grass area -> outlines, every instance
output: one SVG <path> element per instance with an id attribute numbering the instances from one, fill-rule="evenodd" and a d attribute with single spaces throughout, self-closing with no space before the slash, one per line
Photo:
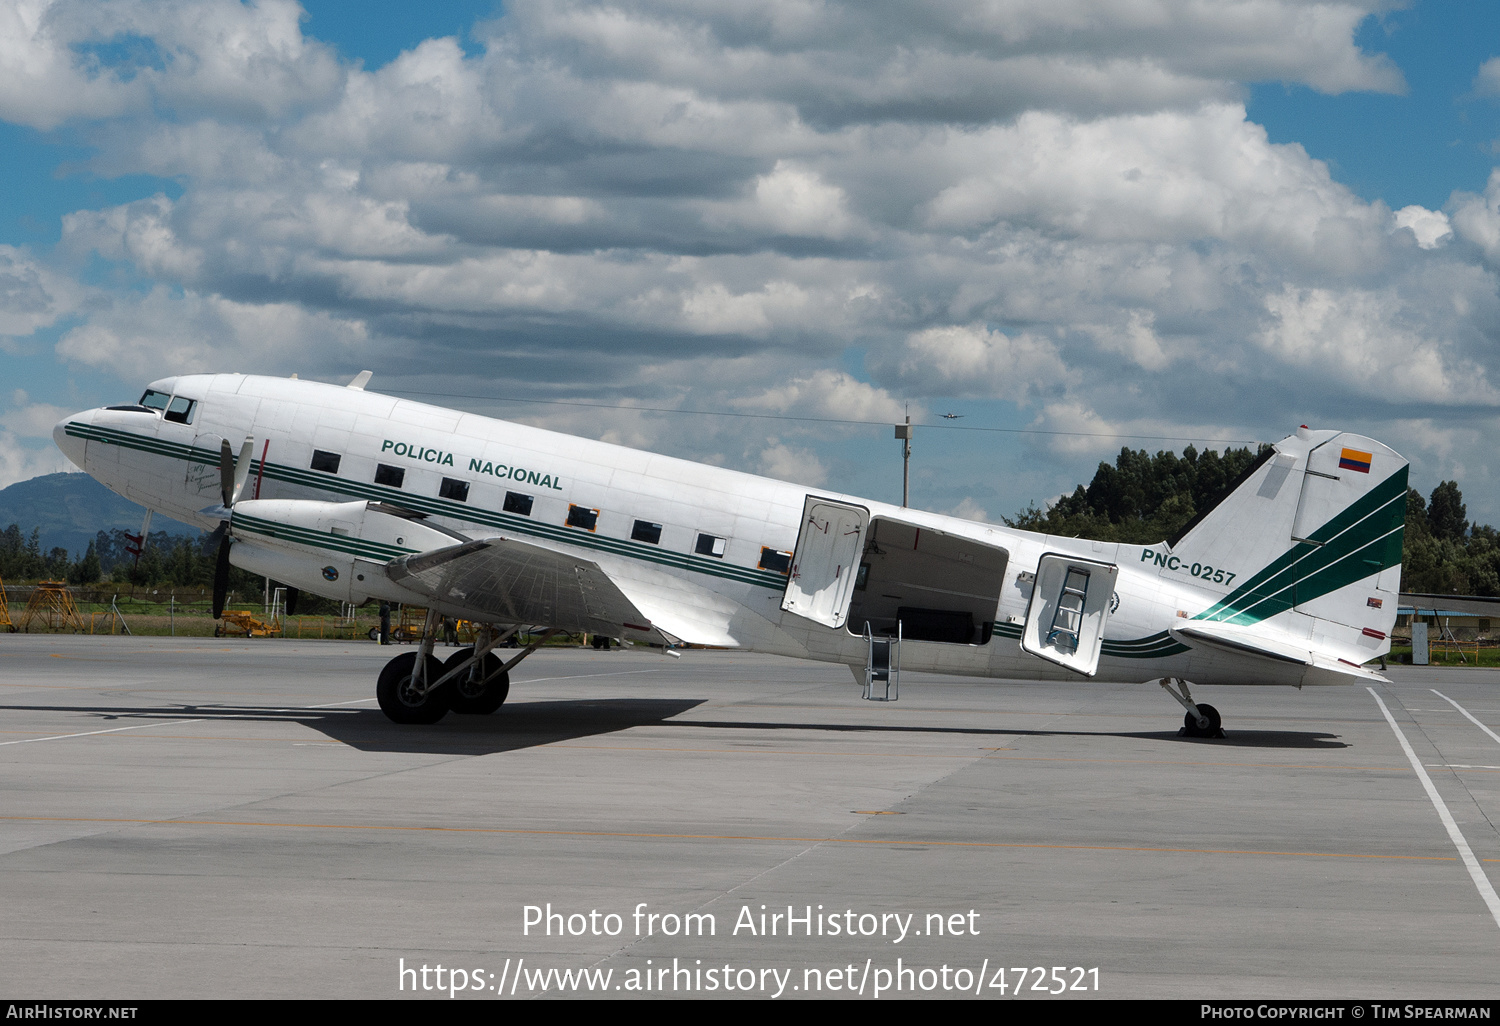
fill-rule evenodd
<path id="1" fill-rule="evenodd" d="M 133 636 L 213 637 L 244 637 L 243 630 L 213 619 L 209 602 L 178 603 L 173 609 L 169 604 L 122 597 L 115 604 L 119 615 L 114 613 L 109 602 L 78 603 L 77 607 L 84 627 L 82 633 L 104 635 L 122 635 L 121 620 Z M 368 640 L 370 631 L 379 628 L 378 612 L 362 610 L 351 620 L 335 616 L 296 616 L 283 618 L 279 637 L 310 640 Z M 260 604 L 230 603 L 225 612 L 244 611 L 258 621 L 267 621 Z M 583 636 L 563 634 L 549 640 L 548 646 L 576 646 L 585 642 Z M 11 602 L 9 609 L 12 623 L 19 623 L 25 605 Z M 409 622 L 416 633 L 420 631 L 422 624 L 420 615 Z M 392 631 L 401 627 L 400 614 L 392 615 Z M 44 627 L 34 626 L 31 633 L 45 633 Z M 472 636 L 466 633 L 460 639 L 465 643 L 472 641 Z"/>
<path id="2" fill-rule="evenodd" d="M 1500 647 L 1483 647 L 1476 649 L 1471 643 L 1461 646 L 1462 658 L 1460 658 L 1460 646 L 1436 644 L 1430 644 L 1430 665 L 1448 667 L 1500 667 Z M 1412 648 L 1407 646 L 1394 646 L 1386 662 L 1391 665 L 1410 665 Z"/>

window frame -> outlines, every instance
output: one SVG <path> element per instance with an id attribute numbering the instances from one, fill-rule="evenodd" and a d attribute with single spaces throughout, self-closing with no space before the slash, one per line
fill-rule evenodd
<path id="1" fill-rule="evenodd" d="M 591 533 L 597 532 L 597 524 L 600 510 L 598 509 L 577 504 L 571 502 L 565 522 L 566 526 L 587 530 Z M 584 519 L 588 523 L 583 523 Z"/>

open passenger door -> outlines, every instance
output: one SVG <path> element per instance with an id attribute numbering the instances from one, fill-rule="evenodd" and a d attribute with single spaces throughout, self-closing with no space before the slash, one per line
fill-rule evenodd
<path id="1" fill-rule="evenodd" d="M 781 609 L 829 627 L 842 627 L 846 622 L 869 519 L 868 508 L 808 495 L 805 503 L 802 523 L 792 561 L 790 576 Z"/>

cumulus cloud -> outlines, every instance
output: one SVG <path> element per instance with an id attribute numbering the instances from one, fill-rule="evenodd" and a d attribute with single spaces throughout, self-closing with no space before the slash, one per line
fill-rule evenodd
<path id="1" fill-rule="evenodd" d="M 899 383 L 916 395 L 984 396 L 1025 401 L 1035 394 L 1057 393 L 1077 375 L 1068 368 L 1049 339 L 1027 334 L 1011 337 L 980 324 L 938 326 L 910 334 L 900 345 L 877 355 L 872 362 L 878 379 Z"/>
<path id="2" fill-rule="evenodd" d="M 858 380 L 844 372 L 822 369 L 808 376 L 775 385 L 757 394 L 733 400 L 732 407 L 742 410 L 770 411 L 798 416 L 821 417 L 870 422 L 896 422 L 906 414 L 903 404 L 886 391 Z"/>
<path id="3" fill-rule="evenodd" d="M 70 119 L 94 120 L 147 111 L 153 102 L 180 111 L 203 111 L 234 119 L 269 120 L 328 97 L 339 87 L 343 73 L 328 47 L 304 37 L 299 26 L 304 13 L 295 0 L 262 0 L 246 5 L 233 0 L 11 0 L 0 6 L 0 117 L 46 130 Z"/>
<path id="4" fill-rule="evenodd" d="M 27 392 L 16 388 L 11 394 L 9 407 L 0 412 L 0 426 L 23 438 L 50 438 L 54 426 L 62 419 L 75 411 L 56 405 L 32 402 Z"/>
<path id="5" fill-rule="evenodd" d="M 50 441 L 42 446 L 28 446 L 16 433 L 0 428 L 0 488 L 41 475 L 77 470 Z"/>
<path id="6" fill-rule="evenodd" d="M 277 372 L 285 367 L 325 369 L 361 361 L 367 334 L 363 323 L 346 321 L 290 303 L 247 304 L 214 295 L 205 296 L 190 292 L 179 295 L 159 286 L 143 296 L 117 299 L 106 312 L 95 314 L 89 321 L 67 332 L 57 344 L 58 355 L 70 362 L 116 373 L 127 382 L 137 383 L 168 374 L 227 370 Z"/>
<path id="7" fill-rule="evenodd" d="M 86 291 L 73 280 L 45 266 L 24 249 L 0 244 L 0 336 L 25 336 L 51 324 L 76 309 Z"/>
<path id="8" fill-rule="evenodd" d="M 1481 64 L 1472 84 L 1472 89 L 1475 94 L 1481 96 L 1500 96 L 1500 57 L 1492 57 Z"/>
<path id="9" fill-rule="evenodd" d="M 1483 367 L 1461 362 L 1445 351 L 1440 339 L 1425 337 L 1409 323 L 1399 296 L 1391 292 L 1289 288 L 1265 300 L 1272 319 L 1257 339 L 1262 348 L 1292 365 L 1373 397 L 1383 396 L 1444 404 L 1471 403 L 1494 405 L 1500 400 Z"/>
<path id="10" fill-rule="evenodd" d="M 1393 222 L 1395 229 L 1408 229 L 1422 249 L 1435 249 L 1454 234 L 1448 217 L 1440 211 L 1432 211 L 1417 205 L 1409 205 L 1394 213 Z"/>
<path id="11" fill-rule="evenodd" d="M 1436 424 L 1496 401 L 1500 177 L 1480 195 L 1457 194 L 1441 211 L 1364 201 L 1296 144 L 1273 144 L 1242 106 L 1246 83 L 1283 80 L 1326 92 L 1404 89 L 1394 64 L 1355 45 L 1355 32 L 1386 0 L 1155 0 L 969 0 L 721 4 L 698 0 L 517 0 L 474 31 L 482 49 L 466 53 L 453 38 L 422 40 L 379 68 L 341 64 L 286 0 L 0 0 L 0 117 L 25 125 L 86 127 L 95 174 L 145 173 L 178 181 L 182 190 L 67 215 L 59 257 L 104 259 L 113 277 L 87 288 L 28 251 L 0 248 L 0 334 L 18 338 L 63 322 L 59 359 L 139 381 L 173 369 L 262 369 L 342 377 L 364 366 L 403 368 L 402 385 L 436 393 L 497 394 L 890 423 L 943 397 L 995 402 L 1042 430 L 1092 433 L 1040 436 L 1049 456 L 1088 462 L 1140 433 L 1212 438 L 1275 435 L 1316 412 L 1338 422 L 1408 417 L 1414 403 Z M 561 406 L 522 411 L 530 421 L 696 456 L 731 454 L 773 475 L 846 487 L 855 471 L 795 425 L 769 443 L 764 420 L 686 421 L 633 409 L 588 413 Z"/>
<path id="12" fill-rule="evenodd" d="M 812 486 L 820 486 L 826 483 L 828 474 L 827 469 L 815 453 L 808 449 L 793 448 L 778 442 L 763 449 L 757 460 L 760 473 L 776 479 Z"/>

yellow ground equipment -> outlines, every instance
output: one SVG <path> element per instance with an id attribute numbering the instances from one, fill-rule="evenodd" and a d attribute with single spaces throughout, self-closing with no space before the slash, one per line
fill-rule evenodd
<path id="1" fill-rule="evenodd" d="M 36 586 L 16 628 L 21 631 L 29 632 L 35 624 L 39 629 L 50 631 L 70 630 L 82 633 L 88 630 L 65 583 L 60 581 L 42 581 Z"/>
<path id="2" fill-rule="evenodd" d="M 269 623 L 259 619 L 249 611 L 225 609 L 222 614 L 221 621 L 215 628 L 215 636 L 224 636 L 234 634 L 242 634 L 246 637 L 266 637 L 281 633 L 281 626 L 278 619 L 273 618 Z"/>
<path id="3" fill-rule="evenodd" d="M 11 632 L 15 632 L 16 628 L 10 617 L 9 612 L 8 598 L 4 588 L 3 579 L 0 579 L 0 629 L 5 629 Z"/>

